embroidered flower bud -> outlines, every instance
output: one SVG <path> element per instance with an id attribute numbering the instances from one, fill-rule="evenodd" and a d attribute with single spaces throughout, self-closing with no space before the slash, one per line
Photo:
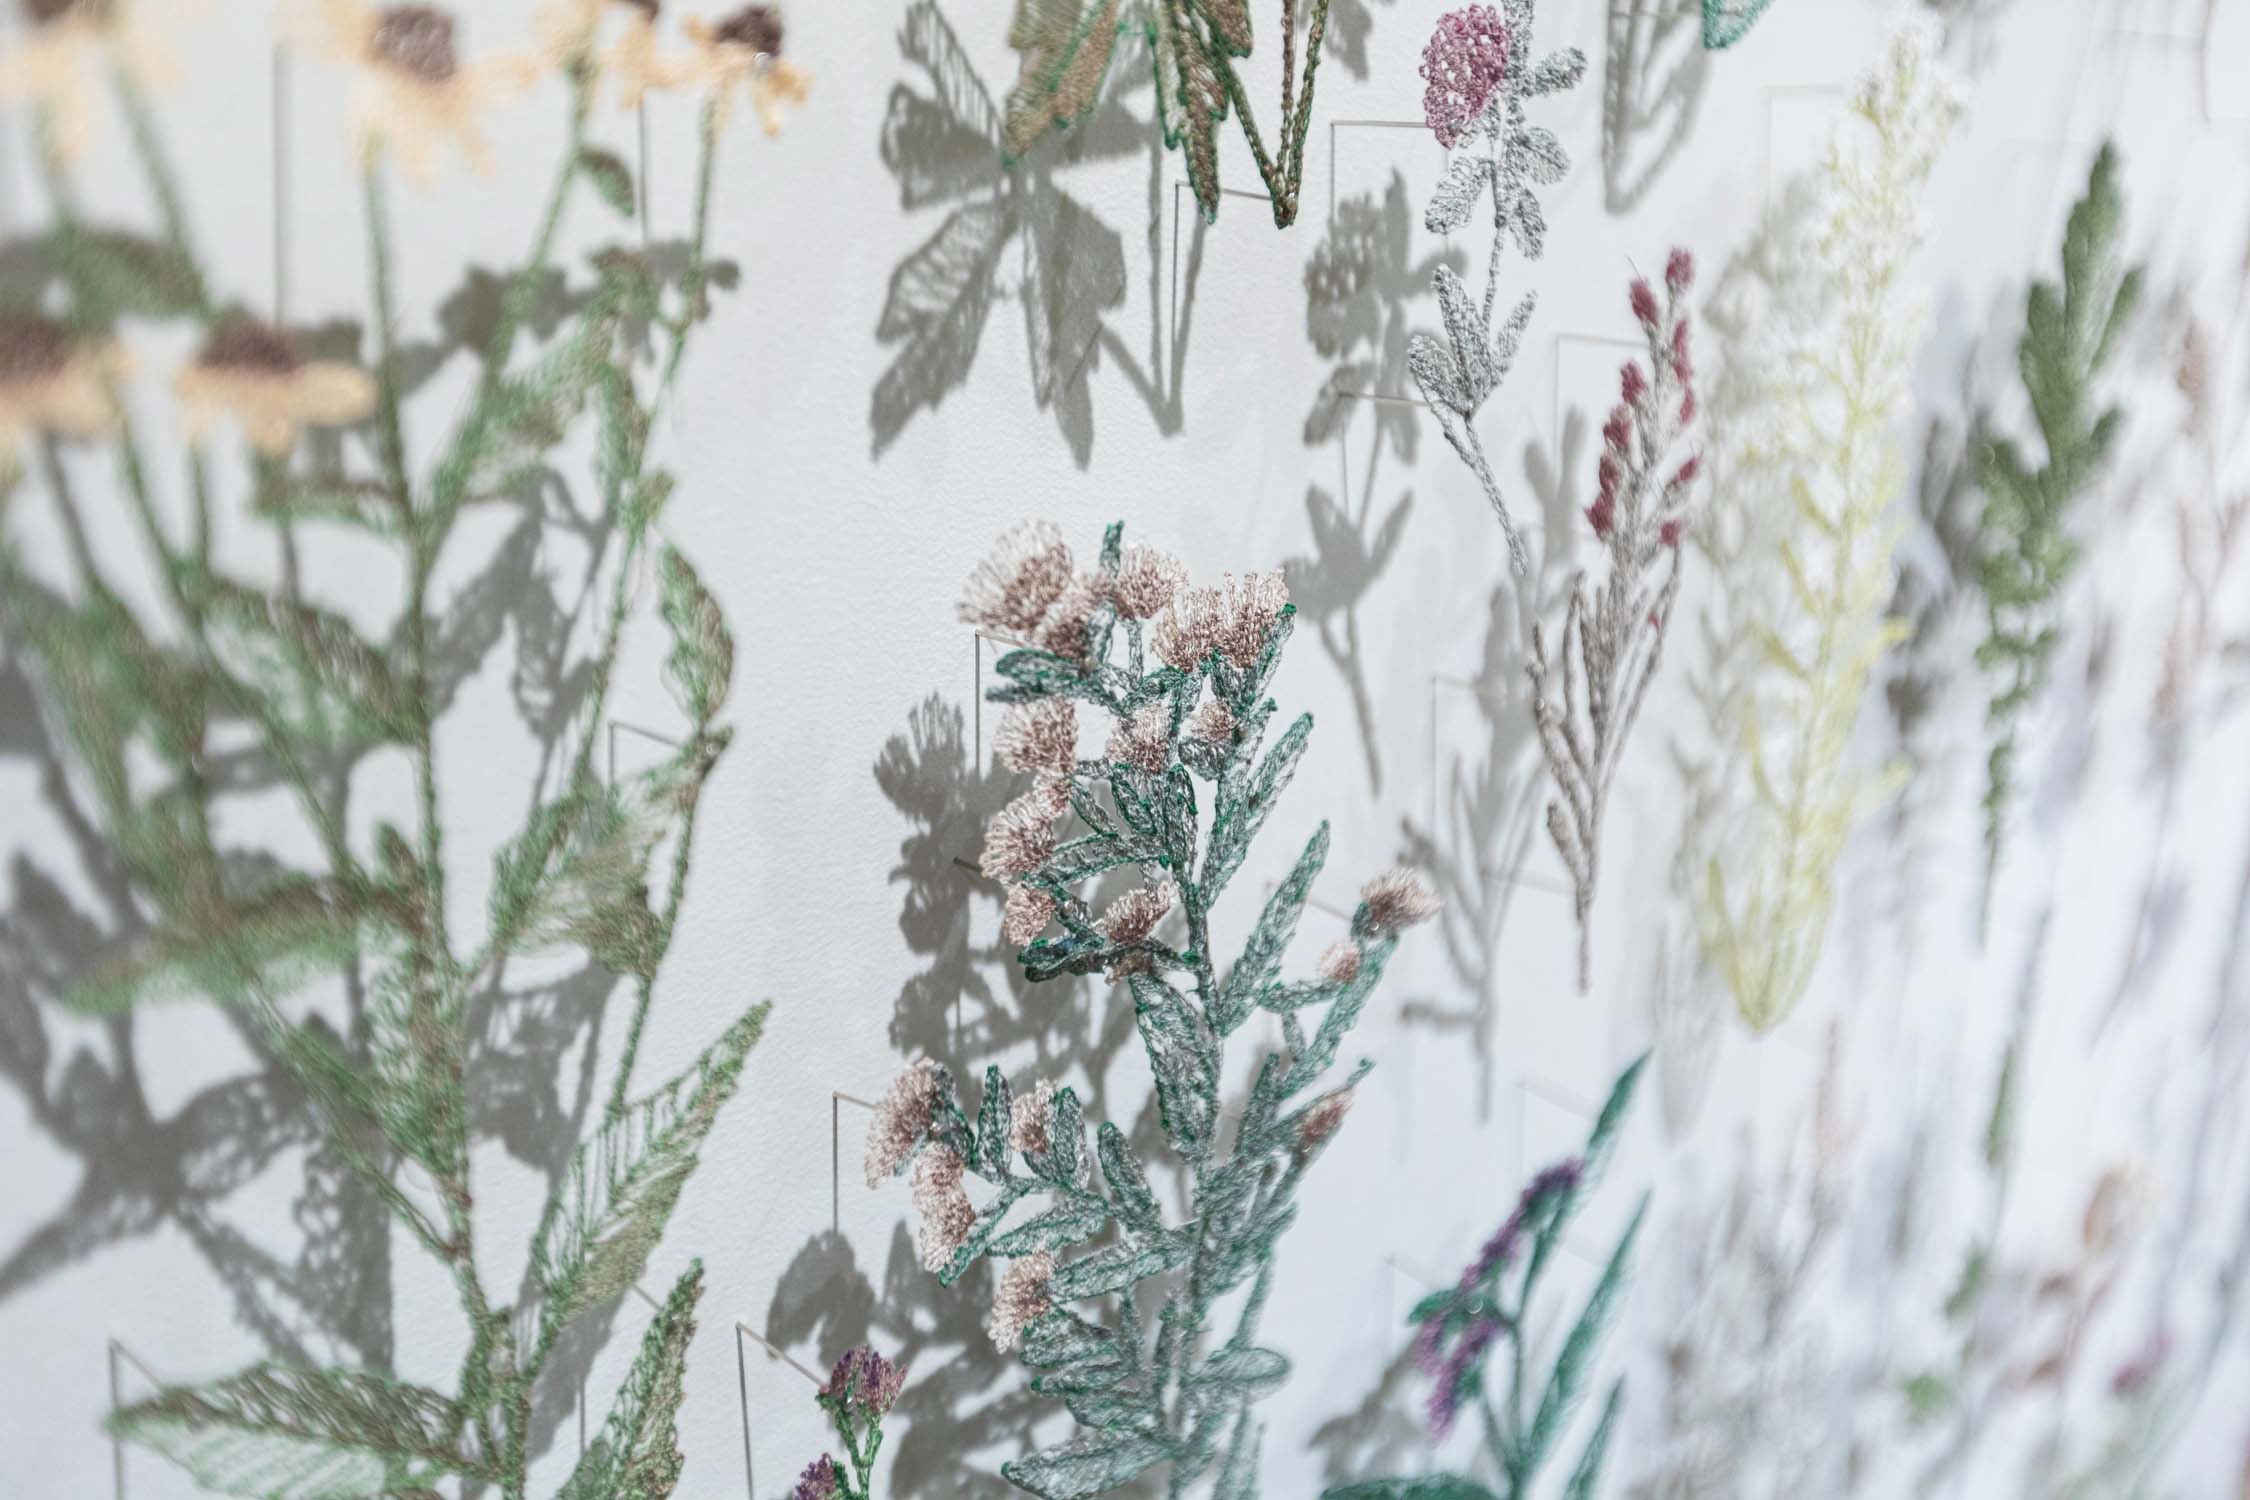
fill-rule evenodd
<path id="1" fill-rule="evenodd" d="M 1056 601 L 1073 580 L 1072 556 L 1058 528 L 1047 521 L 1026 521 L 1002 535 L 991 555 L 979 564 L 969 580 L 957 609 L 961 620 L 985 632 L 1011 640 L 1028 640 Z"/>
<path id="2" fill-rule="evenodd" d="M 867 1187 L 876 1188 L 902 1167 L 928 1132 L 939 1096 L 939 1084 L 932 1061 L 922 1058 L 899 1074 L 875 1109 L 866 1144 L 864 1165 Z"/>
<path id="3" fill-rule="evenodd" d="M 1483 114 L 1494 91 L 1505 78 L 1509 57 L 1510 35 L 1500 11 L 1489 5 L 1474 4 L 1441 16 L 1424 50 L 1419 75 L 1427 82 L 1423 102 L 1426 122 L 1442 147 L 1450 150 L 1464 138 Z"/>
<path id="4" fill-rule="evenodd" d="M 1631 285 L 1629 301 L 1633 315 L 1646 329 L 1653 329 L 1659 321 L 1661 313 L 1653 291 L 1645 279 L 1635 279 Z"/>
<path id="5" fill-rule="evenodd" d="M 1005 1353 L 1016 1349 L 1025 1330 L 1053 1310 L 1050 1287 L 1056 1264 L 1051 1253 L 1043 1251 L 1014 1260 L 1001 1277 L 986 1327 L 997 1350 Z"/>
<path id="6" fill-rule="evenodd" d="M 1136 544 L 1123 549 L 1117 576 L 1110 586 L 1110 596 L 1120 616 L 1130 619 L 1149 620 L 1163 613 L 1186 584 L 1188 572 L 1179 561 L 1151 547 Z"/>
<path id="7" fill-rule="evenodd" d="M 1145 941 L 1159 923 L 1177 904 L 1179 894 L 1177 885 L 1170 879 L 1156 885 L 1137 888 L 1118 898 L 1095 923 L 1098 931 L 1112 942 L 1123 946 Z"/>
<path id="8" fill-rule="evenodd" d="M 1238 723 L 1233 713 L 1223 701 L 1211 699 L 1204 702 L 1184 724 L 1184 733 L 1191 738 L 1218 746 L 1232 746 L 1238 734 Z"/>
<path id="9" fill-rule="evenodd" d="M 1683 248 L 1675 247 L 1668 256 L 1665 275 L 1668 292 L 1675 297 L 1683 295 L 1692 288 L 1694 280 L 1694 264 L 1692 255 Z"/>
<path id="10" fill-rule="evenodd" d="M 1402 866 L 1372 880 L 1362 891 L 1362 901 L 1367 929 L 1379 936 L 1390 936 L 1430 920 L 1442 909 L 1442 901 L 1417 872 Z"/>
<path id="11" fill-rule="evenodd" d="M 1053 897 L 1038 889 L 1020 884 L 1009 887 L 1002 917 L 1001 928 L 1003 939 L 1009 946 L 1021 949 L 1037 940 L 1052 920 L 1058 906 Z"/>
<path id="12" fill-rule="evenodd" d="M 1078 728 L 1074 703 L 1066 698 L 1044 698 L 1012 706 L 994 733 L 994 748 L 1005 766 L 1018 773 L 1069 776 L 1075 771 Z"/>
<path id="13" fill-rule="evenodd" d="M 1295 1155 L 1300 1162 L 1310 1158 L 1337 1133 L 1354 1100 L 1354 1089 L 1344 1088 L 1324 1096 L 1308 1107 L 1299 1117 L 1296 1134 Z"/>
<path id="14" fill-rule="evenodd" d="M 1348 939 L 1342 939 L 1330 945 L 1320 958 L 1316 969 L 1321 979 L 1333 984 L 1348 984 L 1358 977 L 1362 963 L 1362 951 L 1357 943 Z"/>
<path id="15" fill-rule="evenodd" d="M 1145 705 L 1114 730 L 1105 748 L 1106 757 L 1113 762 L 1130 766 L 1148 775 L 1162 775 L 1169 763 L 1171 748 L 1171 710 L 1167 700 Z"/>
<path id="16" fill-rule="evenodd" d="M 1031 790 L 1003 807 L 988 824 L 980 868 L 988 878 L 1013 882 L 1040 869 L 1053 854 L 1056 847 L 1055 821 L 1068 804 L 1069 784 L 1061 778 L 1044 778 Z"/>
<path id="17" fill-rule="evenodd" d="M 838 1471 L 831 1456 L 824 1454 L 804 1470 L 791 1493 L 790 1500 L 840 1500 L 843 1492 Z"/>
<path id="18" fill-rule="evenodd" d="M 1672 517 L 1663 521 L 1659 528 L 1659 537 L 1662 544 L 1667 547 L 1676 547 L 1684 534 L 1687 520 L 1683 517 Z M 1656 623 L 1655 615 L 1652 610 L 1652 624 Z"/>
<path id="19" fill-rule="evenodd" d="M 1647 391 L 1647 376 L 1635 361 L 1628 361 L 1621 367 L 1620 380 L 1622 399 L 1627 406 L 1636 405 Z M 1612 444 L 1622 449 L 1623 443 Z M 1631 417 L 1626 413 L 1628 424 Z"/>
<path id="20" fill-rule="evenodd" d="M 961 1183 L 966 1162 L 951 1146 L 935 1145 L 923 1150 L 916 1160 L 913 1178 L 912 1202 L 919 1216 L 918 1245 L 924 1268 L 934 1273 L 943 1270 L 967 1241 L 976 1221 L 975 1210 Z"/>
<path id="21" fill-rule="evenodd" d="M 1100 592 L 1094 581 L 1075 577 L 1050 606 L 1033 635 L 1032 643 L 1051 654 L 1075 661 L 1083 661 L 1090 649 L 1092 616 L 1101 603 Z"/>
<path id="22" fill-rule="evenodd" d="M 1032 1155 L 1043 1155 L 1052 1149 L 1049 1123 L 1056 1091 L 1051 1081 L 1040 1078 L 1031 1093 L 1013 1097 L 1010 1108 L 1009 1145 L 1016 1151 Z"/>
<path id="23" fill-rule="evenodd" d="M 821 1388 L 818 1400 L 833 1411 L 855 1414 L 863 1419 L 886 1415 L 902 1391 L 906 1370 L 864 1344 L 847 1351 L 835 1364 L 826 1383 Z"/>

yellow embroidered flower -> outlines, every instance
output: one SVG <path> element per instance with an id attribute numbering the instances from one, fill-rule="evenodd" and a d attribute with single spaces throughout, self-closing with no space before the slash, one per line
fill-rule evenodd
<path id="1" fill-rule="evenodd" d="M 617 104 L 623 109 L 635 109 L 649 90 L 671 87 L 680 78 L 682 65 L 659 56 L 654 25 L 660 9 L 659 0 L 545 0 L 533 17 L 543 62 L 550 68 L 570 73 L 581 68 L 614 83 Z M 617 25 L 606 29 L 604 23 L 613 15 L 620 16 Z M 610 39 L 604 46 L 605 29 Z"/>
<path id="2" fill-rule="evenodd" d="M 410 179 L 424 185 L 432 178 L 439 149 L 450 140 L 473 171 L 489 175 L 492 165 L 489 149 L 477 122 L 482 111 L 527 87 L 536 69 L 533 59 L 520 55 L 499 55 L 466 63 L 458 56 L 455 18 L 438 6 L 415 4 L 372 5 L 363 0 L 301 0 L 295 31 L 327 55 L 355 70 L 348 108 L 354 142 L 365 156 L 387 147 Z"/>
<path id="3" fill-rule="evenodd" d="M 697 50 L 682 79 L 710 91 L 714 127 L 723 130 L 730 116 L 737 87 L 746 89 L 768 135 L 778 133 L 782 123 L 782 106 L 803 104 L 811 78 L 782 57 L 783 27 L 779 11 L 773 6 L 751 3 L 714 26 L 695 18 L 684 25 Z"/>
<path id="4" fill-rule="evenodd" d="M 0 469 L 11 465 L 23 440 L 41 433 L 83 438 L 105 436 L 115 426 L 115 412 L 109 393 L 110 382 L 125 371 L 125 357 L 114 344 L 77 342 L 63 326 L 40 318 L 0 315 Z"/>
<path id="5" fill-rule="evenodd" d="M 374 408 L 376 389 L 367 372 L 342 362 L 305 361 L 293 337 L 285 331 L 242 316 L 220 322 L 196 357 L 175 379 L 183 427 L 192 442 L 226 419 L 240 424 L 254 448 L 270 457 L 288 453 L 301 426 L 350 424 L 364 419 Z"/>
<path id="6" fill-rule="evenodd" d="M 172 52 L 132 0 L 18 0 L 26 33 L 0 56 L 0 99 L 28 103 L 44 118 L 52 152 L 66 164 L 78 159 L 95 135 L 100 89 L 105 70 L 114 65 L 147 86 L 166 86 L 178 76 Z"/>

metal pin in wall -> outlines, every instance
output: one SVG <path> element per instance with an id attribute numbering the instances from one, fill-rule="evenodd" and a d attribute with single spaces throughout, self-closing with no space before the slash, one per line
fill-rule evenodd
<path id="1" fill-rule="evenodd" d="M 840 1235 L 840 1183 L 841 1179 L 840 1130 L 840 1110 L 842 1105 L 848 1103 L 872 1112 L 876 1107 L 872 1102 L 837 1090 L 831 1090 L 832 1137 L 832 1230 Z"/>

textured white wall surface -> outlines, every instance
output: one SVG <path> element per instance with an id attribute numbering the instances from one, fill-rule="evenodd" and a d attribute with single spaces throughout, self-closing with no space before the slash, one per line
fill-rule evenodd
<path id="1" fill-rule="evenodd" d="M 994 134 L 1016 67 L 1003 0 L 797 0 L 788 53 L 816 76 L 810 100 L 775 141 L 744 125 L 717 167 L 713 251 L 735 265 L 658 439 L 681 487 L 664 522 L 725 606 L 736 638 L 735 738 L 707 796 L 679 942 L 663 970 L 641 1077 L 668 1076 L 746 1003 L 776 1003 L 644 1284 L 658 1295 L 694 1254 L 710 1273 L 690 1366 L 683 1494 L 779 1495 L 824 1439 L 803 1377 L 734 1338 L 737 1321 L 819 1368 L 862 1338 L 910 1362 L 910 1391 L 884 1450 L 884 1494 L 1006 1494 L 996 1466 L 1066 1426 L 981 1329 L 990 1281 L 944 1290 L 918 1269 L 903 1184 L 870 1193 L 857 1179 L 866 1115 L 837 1096 L 874 1097 L 913 1055 L 1076 1083 L 1093 1113 L 1128 1124 L 1147 1106 L 1123 989 L 1095 982 L 1027 988 L 999 947 L 997 889 L 956 865 L 1015 786 L 990 758 L 989 664 L 953 616 L 961 581 L 1006 525 L 1046 516 L 1089 552 L 1113 518 L 1205 577 L 1287 563 L 1303 615 L 1275 694 L 1318 719 L 1312 752 L 1217 921 L 1225 949 L 1320 817 L 1336 846 L 1316 901 L 1347 912 L 1358 882 L 1424 841 L 1483 877 L 1490 916 L 1410 938 L 1349 1050 L 1377 1065 L 1284 1242 L 1266 1339 L 1296 1363 L 1269 1408 L 1264 1494 L 1315 1495 L 1322 1482 L 1429 1462 L 1412 1424 L 1419 1379 L 1397 1366 L 1407 1306 L 1452 1278 L 1532 1170 L 1575 1147 L 1611 1076 L 1681 1013 L 1680 792 L 1668 747 L 1694 726 L 1680 631 L 1611 801 L 1592 993 L 1580 996 L 1562 866 L 1524 819 L 1542 801 L 1501 539 L 1470 475 L 1410 398 L 1405 331 L 1435 326 L 1432 258 L 1448 251 L 1420 227 L 1442 161 L 1420 118 L 1419 56 L 1435 0 L 1336 0 L 1299 224 L 1277 231 L 1263 206 L 1230 196 L 1200 227 L 1178 157 L 1157 148 L 1143 60 L 1112 79 L 1113 108 L 1004 172 Z M 1541 47 L 1575 45 L 1590 59 L 1576 93 L 1533 105 L 1574 169 L 1546 198 L 1545 261 L 1509 272 L 1541 296 L 1526 355 L 1480 421 L 1503 486 L 1526 515 L 1567 518 L 1590 499 L 1601 418 L 1633 330 L 1624 288 L 1677 243 L 1696 252 L 1709 284 L 1791 172 L 1812 165 L 1852 86 L 1904 14 L 1943 17 L 1969 112 L 1938 166 L 1913 279 L 1930 316 L 1904 446 L 1900 560 L 1939 564 L 1915 499 L 1980 408 L 2014 431 L 2027 422 L 2012 372 L 2032 272 L 2053 275 L 2063 216 L 2105 137 L 2125 158 L 2134 252 L 2151 265 L 2152 295 L 2112 383 L 2130 428 L 2082 518 L 2089 559 L 2068 595 L 2055 687 L 2028 723 L 2026 792 L 1988 933 L 1976 932 L 1984 690 L 1970 657 L 1982 614 L 1941 615 L 1916 648 L 1933 696 L 1911 788 L 1854 838 L 1825 955 L 1805 1005 L 1754 1041 L 1728 1014 L 1703 1051 L 1674 1037 L 1572 1242 L 1547 1346 L 1643 1187 L 1653 1190 L 1637 1278 L 1604 1367 L 1630 1373 L 1625 1427 L 1608 1480 L 1621 1495 L 1678 1462 L 1671 1376 L 1700 1349 L 1741 1372 L 1732 1422 L 1760 1458 L 1716 1493 L 2012 1495 L 2043 1446 L 2060 1443 L 2059 1473 L 2092 1465 L 2113 1435 L 2111 1375 L 2162 1332 L 2170 1370 L 2202 1359 L 2205 1335 L 2225 1329 L 2209 1390 L 2162 1437 L 2169 1487 L 2147 1493 L 2234 1495 L 2250 1451 L 2250 1346 L 2224 1321 L 2250 1223 L 2250 1139 L 2238 1086 L 2250 989 L 2238 949 L 2250 877 L 2240 654 L 2222 657 L 2197 701 L 2191 752 L 2168 787 L 2150 734 L 2200 456 L 2181 437 L 2178 332 L 2190 311 L 2218 338 L 2224 444 L 2250 392 L 2250 338 L 2235 310 L 2250 249 L 2250 5 L 2205 0 L 1779 0 L 1741 45 L 1705 55 L 1624 0 L 1546 0 Z M 114 1377 L 124 1397 L 268 1356 L 377 1362 L 450 1384 L 463 1347 L 446 1278 L 312 1153 L 300 1103 L 227 1016 L 199 1003 L 77 1020 L 53 1002 L 129 920 L 87 832 L 73 823 L 22 663 L 0 655 L 0 1472 L 38 1496 L 191 1493 L 183 1474 L 100 1433 Z M 218 0 L 178 29 L 178 84 L 158 97 L 221 295 L 297 323 L 364 322 L 368 264 L 340 88 L 323 64 L 273 53 L 267 6 Z M 479 515 L 438 585 L 466 675 L 437 734 L 458 923 L 481 923 L 491 854 L 531 805 L 556 650 L 583 650 L 590 556 L 583 535 L 514 511 Z M 2097 1180 L 2129 1167 L 2148 1205 L 2128 1270 L 2109 1291 L 2066 1389 L 2033 1381 L 1971 1423 L 1970 1447 L 1937 1472 L 1950 1430 L 1910 1429 L 1899 1387 L 1952 1357 L 1942 1309 L 1991 1190 L 1977 1158 L 2000 1056 L 2021 1007 L 2036 1000 L 2021 1085 L 2022 1168 L 1996 1224 L 2000 1258 L 2020 1270 L 2073 1265 Z M 628 993 L 514 979 L 479 1036 L 474 1205 L 488 1278 L 510 1287 L 558 1159 L 597 1116 Z M 489 179 L 450 164 L 426 190 L 398 187 L 402 338 L 438 342 L 466 272 L 520 259 L 559 145 L 562 91 L 553 83 L 492 113 Z M 639 167 L 653 237 L 686 232 L 694 118 L 681 100 L 603 115 L 599 133 Z M 1808 1176 L 1824 1150 L 1834 1231 L 1769 1339 L 1753 1243 L 1806 1235 Z M 622 767 L 679 719 L 657 679 L 661 632 L 631 641 L 612 707 Z M 399 580 L 347 544 L 307 548 L 304 583 L 319 599 L 382 629 Z M 114 119 L 80 174 L 90 212 L 153 223 Z M 140 559 L 107 458 L 77 469 L 97 547 L 129 574 Z M 407 412 L 412 451 L 426 463 L 474 373 L 452 352 Z M 10 116 L 0 210 L 18 236 L 47 219 L 21 114 Z M 1749 1208 L 1725 1291 L 1696 1300 L 1688 1272 L 1715 1216 L 1742 1193 Z M 625 1301 L 585 1364 L 591 1423 L 630 1358 L 645 1309 Z M 225 830 L 245 847 L 307 852 L 279 795 L 242 796 Z M 530 0 L 478 0 L 462 21 L 466 50 L 517 44 Z M 1853 753 L 1873 767 L 1905 750 L 1884 680 L 1870 693 Z M 244 513 L 238 462 L 220 554 L 253 575 L 272 544 Z M 62 565 L 35 478 L 8 518 L 37 566 Z M 549 1490 L 580 1442 L 569 1392 L 557 1392 L 538 1475 Z M 354 790 L 354 838 L 409 788 L 385 763 Z M 565 227 L 573 254 L 640 231 L 586 201 Z M 2240 569 L 2221 584 L 2222 634 L 2250 625 Z M 2023 1314 L 2021 1350 L 2063 1337 L 2051 1304 Z M 1221 150 L 1228 185 L 1258 183 L 1231 127 Z M 1307 963 L 1342 919 L 1315 910 L 1299 939 Z M 1247 68 L 1270 112 L 1271 49 Z"/>

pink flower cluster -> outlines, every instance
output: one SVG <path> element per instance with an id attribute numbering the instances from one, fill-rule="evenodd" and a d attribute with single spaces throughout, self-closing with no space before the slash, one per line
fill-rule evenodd
<path id="1" fill-rule="evenodd" d="M 1650 376 L 1638 362 L 1628 361 L 1620 371 L 1620 403 L 1613 408 L 1603 428 L 1604 450 L 1598 466 L 1599 487 L 1596 500 L 1585 512 L 1597 536 L 1608 541 L 1618 526 L 1621 490 L 1635 475 L 1635 438 L 1644 428 L 1661 433 L 1663 414 L 1654 410 Z M 1665 275 L 1668 302 L 1662 306 L 1646 279 L 1635 279 L 1628 294 L 1632 312 L 1669 379 L 1666 388 L 1678 390 L 1677 422 L 1682 428 L 1693 421 L 1697 410 L 1686 317 L 1678 308 L 1694 281 L 1693 259 L 1685 249 L 1674 249 L 1668 258 Z M 1691 454 L 1663 487 L 1665 501 L 1680 498 L 1700 474 L 1700 458 Z M 1675 511 L 1660 518 L 1657 532 L 1662 545 L 1676 548 L 1688 524 L 1684 512 Z M 1665 442 L 1647 443 L 1639 462 L 1652 462 Z M 1664 327 L 1667 316 L 1672 319 L 1668 334 Z"/>
<path id="2" fill-rule="evenodd" d="M 1426 81 L 1424 102 L 1425 120 L 1441 145 L 1450 150 L 1469 133 L 1506 74 L 1511 38 L 1501 15 L 1493 6 L 1476 4 L 1443 15 L 1425 48 L 1419 73 Z"/>

